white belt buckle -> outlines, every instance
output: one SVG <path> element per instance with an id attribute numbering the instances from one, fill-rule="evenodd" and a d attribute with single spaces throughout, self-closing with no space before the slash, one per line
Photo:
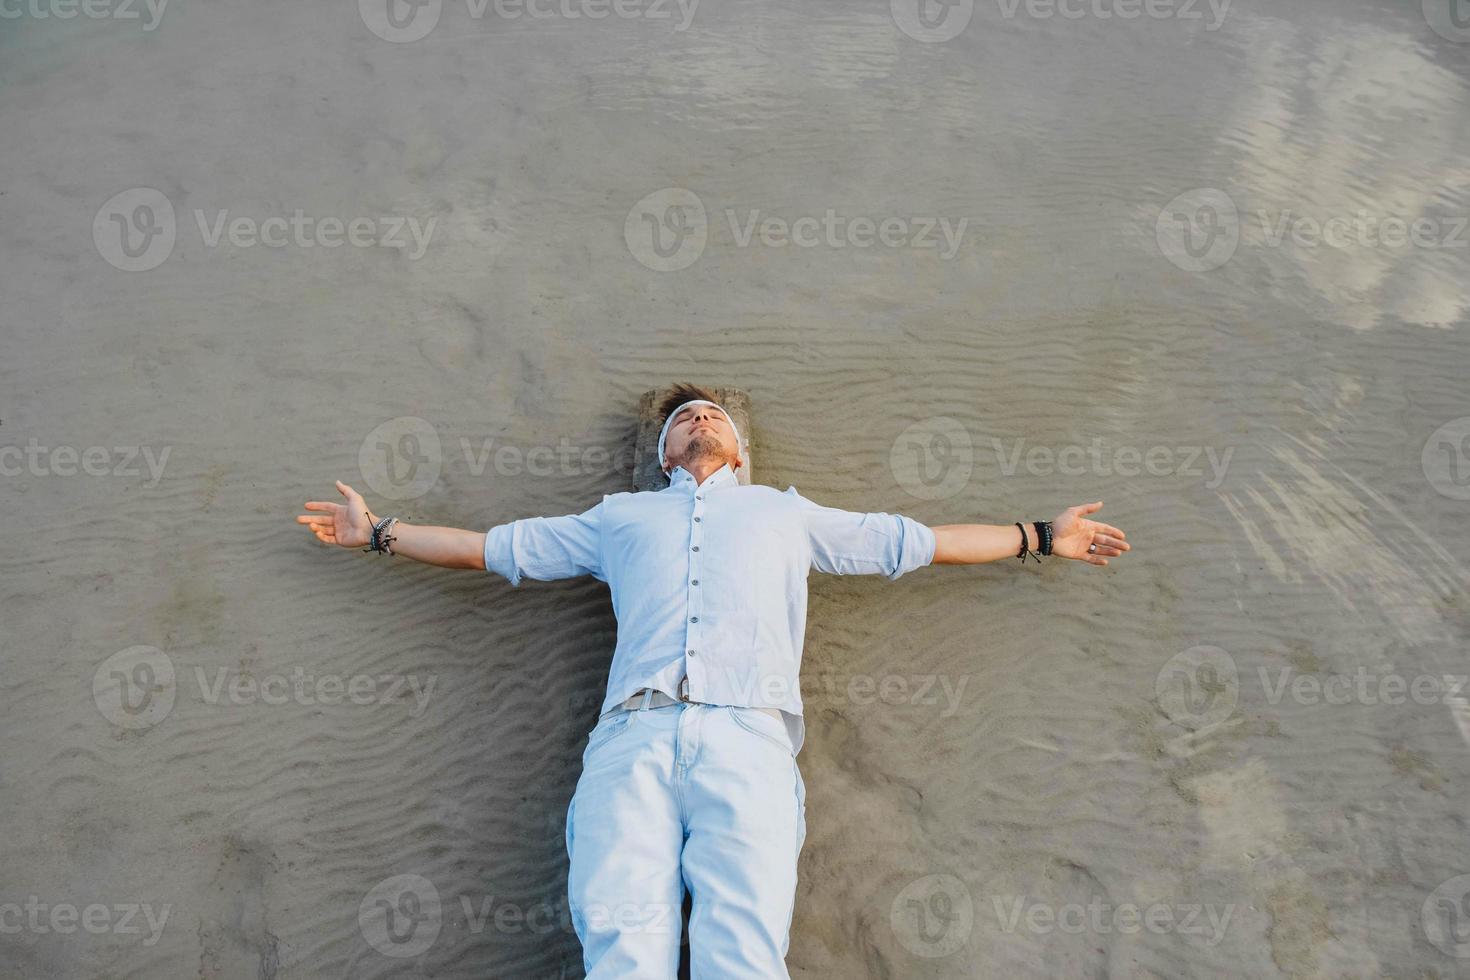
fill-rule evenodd
<path id="1" fill-rule="evenodd" d="M 688 691 L 689 684 L 687 675 L 682 677 L 679 686 L 679 700 L 688 703 L 690 699 Z"/>

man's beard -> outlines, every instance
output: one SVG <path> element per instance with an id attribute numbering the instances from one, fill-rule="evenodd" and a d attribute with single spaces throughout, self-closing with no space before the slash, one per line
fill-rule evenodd
<path id="1" fill-rule="evenodd" d="M 691 463 L 698 459 L 710 458 L 725 459 L 725 447 L 718 438 L 710 434 L 704 433 L 693 436 L 686 445 L 684 453 L 684 459 Z"/>

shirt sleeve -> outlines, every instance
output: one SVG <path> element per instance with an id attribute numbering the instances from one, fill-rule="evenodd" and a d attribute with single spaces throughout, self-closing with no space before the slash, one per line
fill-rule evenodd
<path id="1" fill-rule="evenodd" d="M 854 574 L 881 574 L 893 581 L 908 572 L 931 563 L 935 552 L 936 539 L 932 529 L 906 516 L 879 512 L 868 513 L 847 511 L 819 505 L 801 496 L 793 486 L 786 492 L 796 497 L 803 517 L 812 556 L 811 567 L 821 572 L 843 575 Z"/>
<path id="2" fill-rule="evenodd" d="M 485 537 L 485 568 L 501 575 L 517 587 L 523 578 L 538 580 L 554 580 L 589 574 L 602 581 L 606 582 L 601 555 L 601 524 L 603 501 L 580 514 L 551 517 L 533 517 L 513 521 L 493 527 Z"/>

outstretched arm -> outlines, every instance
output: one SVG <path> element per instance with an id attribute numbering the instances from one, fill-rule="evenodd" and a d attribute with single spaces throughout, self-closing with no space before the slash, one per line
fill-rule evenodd
<path id="1" fill-rule="evenodd" d="M 1110 525 L 1087 519 L 1084 515 L 1094 513 L 1102 507 L 1102 501 L 1067 508 L 1053 522 L 1053 555 L 1084 561 L 1105 567 L 1107 559 L 1131 550 L 1123 531 Z M 935 537 L 933 564 L 978 564 L 1018 555 L 1021 544 L 1021 532 L 1013 525 L 956 524 L 932 527 Z M 1023 520 L 1027 548 L 1033 551 L 1039 549 L 1035 528 Z M 1087 550 L 1095 544 L 1095 552 Z"/>
<path id="2" fill-rule="evenodd" d="M 412 525 L 399 520 L 392 525 L 392 553 L 441 567 L 485 570 L 485 533 L 440 526 Z M 345 500 L 341 503 L 326 501 L 307 501 L 304 508 L 314 513 L 297 516 L 297 522 L 308 526 L 321 542 L 349 548 L 365 548 L 370 543 L 372 528 L 379 519 L 379 515 L 371 513 L 361 495 L 340 480 L 335 484 Z"/>

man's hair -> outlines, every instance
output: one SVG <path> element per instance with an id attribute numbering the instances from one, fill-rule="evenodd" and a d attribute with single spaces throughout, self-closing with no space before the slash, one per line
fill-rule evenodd
<path id="1" fill-rule="evenodd" d="M 670 414 L 676 410 L 679 406 L 690 400 L 704 400 L 719 403 L 713 394 L 706 388 L 685 382 L 681 382 L 674 385 L 669 394 L 664 397 L 659 406 L 659 422 L 661 427 L 668 419 Z"/>

